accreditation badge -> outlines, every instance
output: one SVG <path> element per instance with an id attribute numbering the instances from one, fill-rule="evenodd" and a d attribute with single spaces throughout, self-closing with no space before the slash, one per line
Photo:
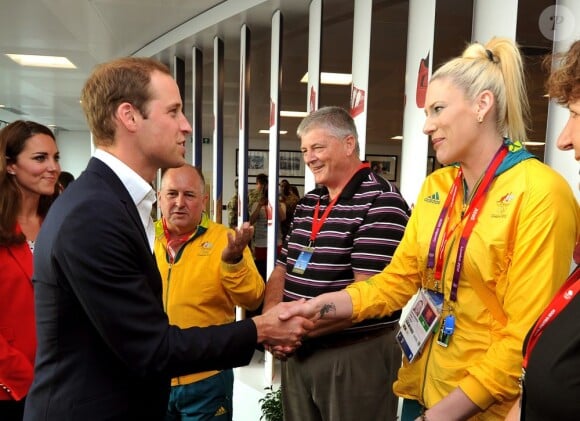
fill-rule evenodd
<path id="1" fill-rule="evenodd" d="M 430 290 L 420 289 L 409 311 L 406 316 L 400 323 L 401 327 L 396 338 L 403 352 L 409 362 L 413 362 L 420 353 L 440 320 L 443 302 L 443 294 Z"/>
<path id="2" fill-rule="evenodd" d="M 293 273 L 302 274 L 304 273 L 312 257 L 314 251 L 314 247 L 310 247 L 306 246 L 308 247 L 304 247 L 297 259 L 292 270 Z"/>

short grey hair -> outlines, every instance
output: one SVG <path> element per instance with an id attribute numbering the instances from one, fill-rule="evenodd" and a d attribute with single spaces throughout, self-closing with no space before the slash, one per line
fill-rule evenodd
<path id="1" fill-rule="evenodd" d="M 326 106 L 314 111 L 302 120 L 297 129 L 297 134 L 300 139 L 307 133 L 313 129 L 318 128 L 324 129 L 331 133 L 334 137 L 341 139 L 352 135 L 355 140 L 355 145 L 356 153 L 359 154 L 360 150 L 358 140 L 358 133 L 353 119 L 348 112 L 344 108 L 336 106 Z"/>
<path id="2" fill-rule="evenodd" d="M 166 173 L 171 170 L 186 167 L 188 167 L 192 169 L 198 174 L 200 178 L 202 183 L 201 188 L 201 193 L 205 195 L 205 184 L 206 186 L 205 178 L 200 167 L 191 165 L 189 164 L 184 164 L 184 165 L 180 167 L 170 168 L 163 169 L 162 171 L 160 187 L 162 190 L 163 186 L 163 183 Z"/>

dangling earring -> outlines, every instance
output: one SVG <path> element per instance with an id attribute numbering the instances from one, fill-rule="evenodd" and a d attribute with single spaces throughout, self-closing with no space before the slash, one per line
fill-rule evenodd
<path id="1" fill-rule="evenodd" d="M 477 121 L 478 123 L 482 123 L 483 121 L 483 117 L 481 114 L 477 116 Z"/>

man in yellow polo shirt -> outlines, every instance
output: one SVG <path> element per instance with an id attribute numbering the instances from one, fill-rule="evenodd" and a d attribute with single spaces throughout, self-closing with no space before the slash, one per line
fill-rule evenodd
<path id="1" fill-rule="evenodd" d="M 264 284 L 257 270 L 247 244 L 252 237 L 253 228 L 246 223 L 236 230 L 231 230 L 220 224 L 212 222 L 204 211 L 208 198 L 202 173 L 198 168 L 188 165 L 166 170 L 162 178 L 157 200 L 162 212 L 162 218 L 156 223 L 155 254 L 163 282 L 163 305 L 171 323 L 180 327 L 219 325 L 235 321 L 235 305 L 251 310 L 257 308 L 263 300 Z M 166 420 L 232 420 L 233 370 L 202 372 L 173 378 Z"/>

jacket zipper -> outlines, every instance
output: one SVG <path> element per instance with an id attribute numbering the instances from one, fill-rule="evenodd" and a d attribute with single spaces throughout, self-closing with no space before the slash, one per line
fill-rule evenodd
<path id="1" fill-rule="evenodd" d="M 429 349 L 427 356 L 427 360 L 425 364 L 423 379 L 421 390 L 421 401 L 425 404 L 425 389 L 427 381 L 427 377 L 429 364 L 430 355 L 432 350 L 435 335 L 437 335 L 440 327 L 440 324 L 443 318 L 443 314 L 445 310 L 445 282 L 444 282 L 449 262 L 449 259 L 445 259 L 442 275 L 441 288 L 441 292 L 443 295 L 443 303 L 441 311 L 441 318 L 439 323 L 436 329 L 432 333 L 432 337 L 430 342 Z M 453 250 L 453 246 L 456 240 L 456 236 L 454 236 L 449 248 L 449 250 Z"/>

